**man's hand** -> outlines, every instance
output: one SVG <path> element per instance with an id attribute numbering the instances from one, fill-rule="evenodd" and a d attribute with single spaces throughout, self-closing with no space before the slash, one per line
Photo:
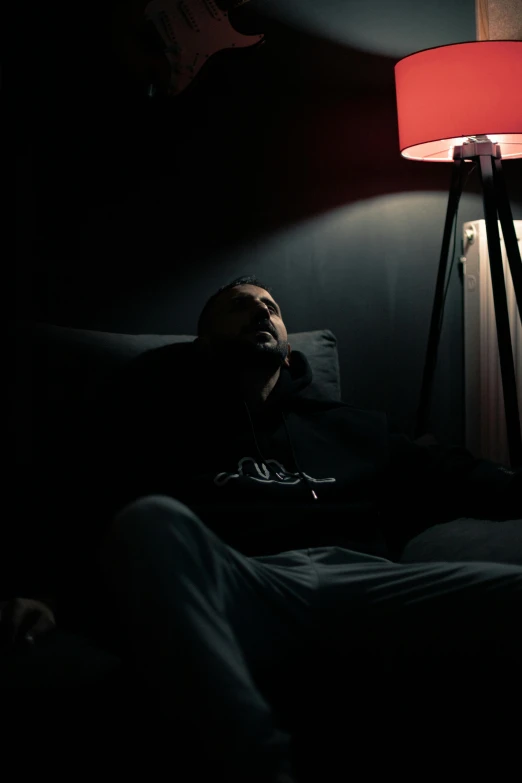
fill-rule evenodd
<path id="1" fill-rule="evenodd" d="M 50 607 L 41 601 L 18 597 L 8 601 L 0 602 L 0 638 L 2 643 L 12 647 L 19 642 L 33 644 L 37 636 L 53 629 L 56 625 L 54 614 Z"/>

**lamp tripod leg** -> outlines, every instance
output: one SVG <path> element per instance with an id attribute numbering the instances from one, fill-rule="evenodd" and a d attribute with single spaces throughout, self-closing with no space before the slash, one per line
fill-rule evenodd
<path id="1" fill-rule="evenodd" d="M 497 199 L 498 213 L 501 224 L 504 241 L 516 298 L 517 306 L 520 320 L 522 321 L 522 261 L 515 230 L 513 218 L 506 187 L 500 158 L 494 158 L 493 178 Z"/>
<path id="2" fill-rule="evenodd" d="M 507 434 L 511 467 L 516 468 L 522 466 L 522 437 L 516 387 L 516 382 L 504 275 L 503 270 L 500 240 L 498 228 L 496 191 L 493 176 L 493 159 L 491 155 L 478 155 L 483 192 L 484 209 L 495 314 L 505 413 Z"/>
<path id="3" fill-rule="evenodd" d="M 444 302 L 444 290 L 449 250 L 453 225 L 462 191 L 463 167 L 463 159 L 457 159 L 453 161 L 452 176 L 446 214 L 442 245 L 438 272 L 427 347 L 420 398 L 415 426 L 415 440 L 426 434 L 431 404 L 434 376 L 440 335 L 442 314 Z"/>

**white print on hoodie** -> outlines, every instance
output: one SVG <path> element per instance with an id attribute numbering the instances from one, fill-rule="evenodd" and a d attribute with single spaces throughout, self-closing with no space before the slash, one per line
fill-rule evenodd
<path id="1" fill-rule="evenodd" d="M 243 477 L 247 477 L 262 483 L 275 483 L 293 485 L 297 484 L 303 480 L 300 473 L 287 471 L 283 465 L 276 460 L 270 459 L 266 460 L 265 463 L 261 463 L 250 457 L 241 458 L 238 464 L 238 473 L 233 473 L 221 472 L 216 475 L 213 482 L 218 486 L 222 486 L 232 479 Z M 335 482 L 335 478 L 316 479 L 306 474 L 302 474 L 312 482 L 316 483 Z M 270 465 L 272 468 L 272 473 L 270 470 Z"/>

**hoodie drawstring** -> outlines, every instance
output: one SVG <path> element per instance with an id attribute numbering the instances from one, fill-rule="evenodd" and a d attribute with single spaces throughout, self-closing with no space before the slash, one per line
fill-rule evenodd
<path id="1" fill-rule="evenodd" d="M 281 411 L 282 418 L 293 459 L 297 470 L 300 476 L 310 491 L 313 503 L 314 502 L 318 501 L 318 497 L 309 480 L 300 467 L 298 463 L 284 412 Z M 248 404 L 244 401 L 245 406 L 250 423 L 253 436 L 259 458 L 265 466 L 267 470 L 270 470 L 262 453 L 258 443 Z M 274 471 L 273 471 L 278 478 L 283 479 L 284 477 L 280 474 Z"/>

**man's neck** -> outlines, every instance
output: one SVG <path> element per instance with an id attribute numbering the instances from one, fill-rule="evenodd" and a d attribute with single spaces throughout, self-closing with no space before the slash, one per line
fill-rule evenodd
<path id="1" fill-rule="evenodd" d="M 271 377 L 261 376 L 252 373 L 246 373 L 241 376 L 241 387 L 243 396 L 248 405 L 254 409 L 261 408 L 264 404 L 277 383 L 280 375 L 280 369 L 279 367 Z"/>

